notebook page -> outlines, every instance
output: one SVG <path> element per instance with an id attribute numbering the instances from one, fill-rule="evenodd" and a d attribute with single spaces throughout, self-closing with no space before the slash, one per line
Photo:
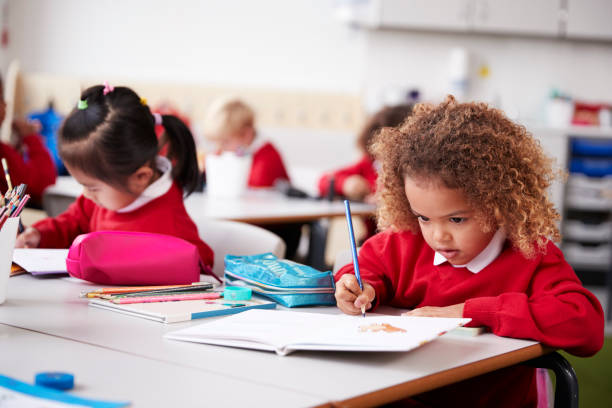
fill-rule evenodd
<path id="1" fill-rule="evenodd" d="M 303 349 L 314 350 L 377 351 L 407 351 L 435 338 L 447 331 L 469 322 L 470 319 L 436 318 L 374 315 L 364 318 L 360 316 L 336 315 L 290 311 L 251 310 L 238 315 L 169 333 L 165 336 L 171 339 L 224 345 L 224 340 L 229 340 L 225 345 L 234 346 L 236 341 L 245 342 L 239 347 L 249 347 L 249 343 L 259 343 L 273 346 L 278 353 L 283 355 L 295 350 Z"/>
<path id="2" fill-rule="evenodd" d="M 67 273 L 66 260 L 68 253 L 68 249 L 52 249 L 30 248 L 15 248 L 13 255 L 13 262 L 17 264 L 30 273 L 34 274 L 49 273 Z"/>

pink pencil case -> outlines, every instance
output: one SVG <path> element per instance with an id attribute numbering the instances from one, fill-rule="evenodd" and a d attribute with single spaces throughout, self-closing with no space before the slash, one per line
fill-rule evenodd
<path id="1" fill-rule="evenodd" d="M 211 269 L 202 263 L 196 246 L 182 239 L 172 236 L 152 233 L 121 231 L 98 231 L 80 235 L 72 243 L 66 261 L 68 272 L 71 276 L 99 284 L 122 285 L 153 285 L 188 284 L 199 281 L 201 272 L 213 275 Z"/>

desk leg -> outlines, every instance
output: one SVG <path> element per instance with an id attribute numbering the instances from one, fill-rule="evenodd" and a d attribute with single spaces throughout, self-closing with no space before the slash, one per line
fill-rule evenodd
<path id="1" fill-rule="evenodd" d="M 324 271 L 329 269 L 325 261 L 325 254 L 329 224 L 329 219 L 319 219 L 321 220 L 314 221 L 309 224 L 310 231 L 308 255 L 307 256 L 307 264 L 312 267 L 319 270 Z"/>
<path id="2" fill-rule="evenodd" d="M 523 363 L 524 364 L 534 367 L 550 369 L 554 371 L 556 379 L 555 396 L 554 404 L 555 408 L 578 408 L 578 382 L 577 377 L 573 368 L 569 362 L 557 352 L 553 352 L 548 354 L 541 356 Z"/>

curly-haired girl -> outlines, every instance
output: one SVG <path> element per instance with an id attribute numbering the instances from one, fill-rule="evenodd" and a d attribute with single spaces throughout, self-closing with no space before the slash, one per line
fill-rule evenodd
<path id="1" fill-rule="evenodd" d="M 471 326 L 486 326 L 496 335 L 535 340 L 580 356 L 594 355 L 603 345 L 603 311 L 597 299 L 583 287 L 559 249 L 550 240 L 559 241 L 560 235 L 555 222 L 560 217 L 547 197 L 547 189 L 557 174 L 537 142 L 525 128 L 512 122 L 500 111 L 481 103 L 457 103 L 451 95 L 440 105 L 420 104 L 400 127 L 383 129 L 374 142 L 373 153 L 382 164 L 378 187 L 379 200 L 378 223 L 382 232 L 367 241 L 358 254 L 364 289 L 362 293 L 353 274 L 353 264 L 346 265 L 337 274 L 336 297 L 339 308 L 347 314 L 359 314 L 363 305 L 370 309 L 382 304 L 411 309 L 409 316 L 471 317 Z M 518 365 L 416 397 L 424 405 L 449 406 L 460 402 L 476 406 L 531 406 L 537 399 L 534 369 Z"/>

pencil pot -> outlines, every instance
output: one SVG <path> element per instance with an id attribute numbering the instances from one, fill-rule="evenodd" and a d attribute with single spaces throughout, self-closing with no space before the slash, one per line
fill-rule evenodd
<path id="1" fill-rule="evenodd" d="M 4 303 L 6 297 L 8 282 L 10 275 L 13 254 L 19 222 L 19 217 L 8 217 L 0 230 L 0 304 Z"/>
<path id="2" fill-rule="evenodd" d="M 211 197 L 228 198 L 233 198 L 238 197 L 246 191 L 249 173 L 251 165 L 251 156 L 240 156 L 232 152 L 225 152 L 219 155 L 210 154 L 206 158 L 206 191 Z"/>
<path id="3" fill-rule="evenodd" d="M 287 260 L 279 259 L 272 253 L 266 253 L 255 255 L 245 256 L 225 255 L 225 284 L 233 286 L 241 286 L 250 287 L 255 293 L 269 298 L 286 307 L 321 305 L 336 305 L 334 294 L 335 289 L 333 277 L 331 271 L 322 272 L 311 267 Z"/>

